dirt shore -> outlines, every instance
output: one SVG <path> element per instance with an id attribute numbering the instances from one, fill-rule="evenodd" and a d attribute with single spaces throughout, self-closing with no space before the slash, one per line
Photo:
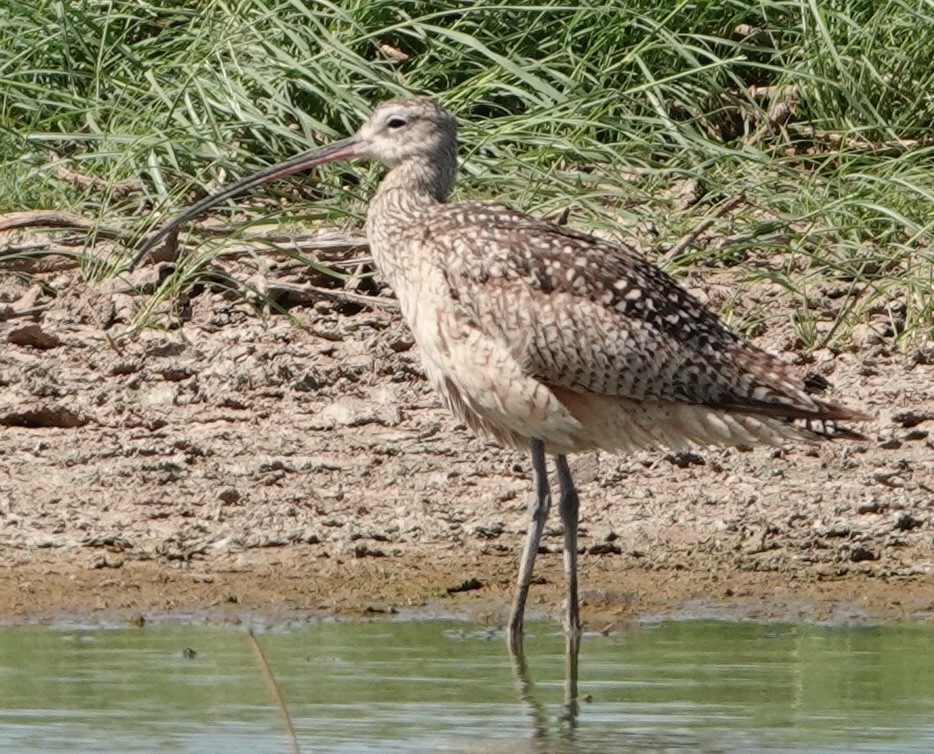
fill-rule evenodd
<path id="1" fill-rule="evenodd" d="M 58 273 L 37 291 L 33 281 L 6 276 L 0 287 L 0 622 L 72 618 L 95 621 L 194 615 L 234 621 L 248 613 L 278 617 L 329 614 L 450 613 L 497 624 L 505 617 L 524 531 L 528 485 L 527 458 L 472 436 L 441 408 L 421 376 L 416 350 L 394 309 L 324 301 L 264 320 L 220 290 L 199 289 L 187 300 L 183 327 L 119 339 L 142 300 L 116 288 L 87 285 L 72 273 Z M 703 449 L 691 454 L 582 455 L 571 460 L 581 491 L 581 573 L 585 620 L 601 630 L 644 615 L 713 615 L 847 620 L 934 619 L 934 368 L 930 351 L 897 352 L 870 331 L 850 351 L 799 353 L 785 317 L 773 316 L 760 338 L 763 345 L 831 381 L 830 395 L 876 414 L 863 442 L 753 449 Z M 548 526 L 530 611 L 541 616 L 558 616 L 563 586 L 560 524 Z"/>

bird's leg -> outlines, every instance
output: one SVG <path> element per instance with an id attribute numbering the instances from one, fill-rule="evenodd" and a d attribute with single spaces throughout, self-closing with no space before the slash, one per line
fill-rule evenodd
<path id="1" fill-rule="evenodd" d="M 566 456 L 558 455 L 556 459 L 556 465 L 560 488 L 559 508 L 564 530 L 564 566 L 566 575 L 567 593 L 565 628 L 569 634 L 579 634 L 581 629 L 579 610 L 577 572 L 577 543 L 579 500 L 577 491 L 572 480 Z"/>
<path id="2" fill-rule="evenodd" d="M 532 469 L 533 492 L 528 506 L 529 516 L 527 533 L 520 565 L 517 587 L 507 627 L 507 640 L 510 650 L 515 654 L 521 653 L 524 612 L 536 556 L 551 502 L 551 495 L 547 475 L 544 445 L 543 441 L 532 438 L 530 442 L 530 453 Z"/>

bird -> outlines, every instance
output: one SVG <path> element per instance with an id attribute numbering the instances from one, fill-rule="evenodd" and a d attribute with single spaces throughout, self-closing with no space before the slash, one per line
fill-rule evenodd
<path id="1" fill-rule="evenodd" d="M 393 289 L 418 348 L 425 376 L 454 415 L 471 429 L 507 447 L 529 450 L 532 487 L 524 545 L 505 632 L 510 650 L 521 651 L 525 610 L 536 556 L 552 500 L 546 457 L 554 455 L 566 582 L 563 624 L 567 634 L 581 635 L 577 572 L 579 499 L 567 455 L 588 451 L 684 450 L 698 445 L 744 446 L 863 437 L 846 424 L 871 420 L 869 414 L 817 397 L 792 366 L 729 330 L 714 312 L 636 249 L 543 220 L 497 202 L 447 202 L 457 169 L 457 122 L 434 96 L 409 96 L 382 101 L 352 136 L 265 169 L 202 198 L 154 232 L 132 258 L 131 268 L 173 231 L 215 204 L 262 184 L 336 160 L 373 159 L 388 168 L 367 208 L 366 234 L 376 268 Z"/>

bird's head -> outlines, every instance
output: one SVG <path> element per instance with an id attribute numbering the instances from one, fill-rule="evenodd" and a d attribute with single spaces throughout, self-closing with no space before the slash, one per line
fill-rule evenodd
<path id="1" fill-rule="evenodd" d="M 355 145 L 357 155 L 377 160 L 391 168 L 412 158 L 441 159 L 448 152 L 456 149 L 456 120 L 435 99 L 427 97 L 405 97 L 382 102 L 348 141 Z"/>

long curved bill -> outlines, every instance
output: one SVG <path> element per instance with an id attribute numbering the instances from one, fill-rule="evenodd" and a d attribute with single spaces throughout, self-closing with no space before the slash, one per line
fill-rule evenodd
<path id="1" fill-rule="evenodd" d="M 163 225 L 146 240 L 133 257 L 128 269 L 133 270 L 147 254 L 151 250 L 172 232 L 216 204 L 259 185 L 324 163 L 359 156 L 362 139 L 355 135 L 319 149 L 311 151 L 265 169 L 227 186 L 195 203 Z"/>

